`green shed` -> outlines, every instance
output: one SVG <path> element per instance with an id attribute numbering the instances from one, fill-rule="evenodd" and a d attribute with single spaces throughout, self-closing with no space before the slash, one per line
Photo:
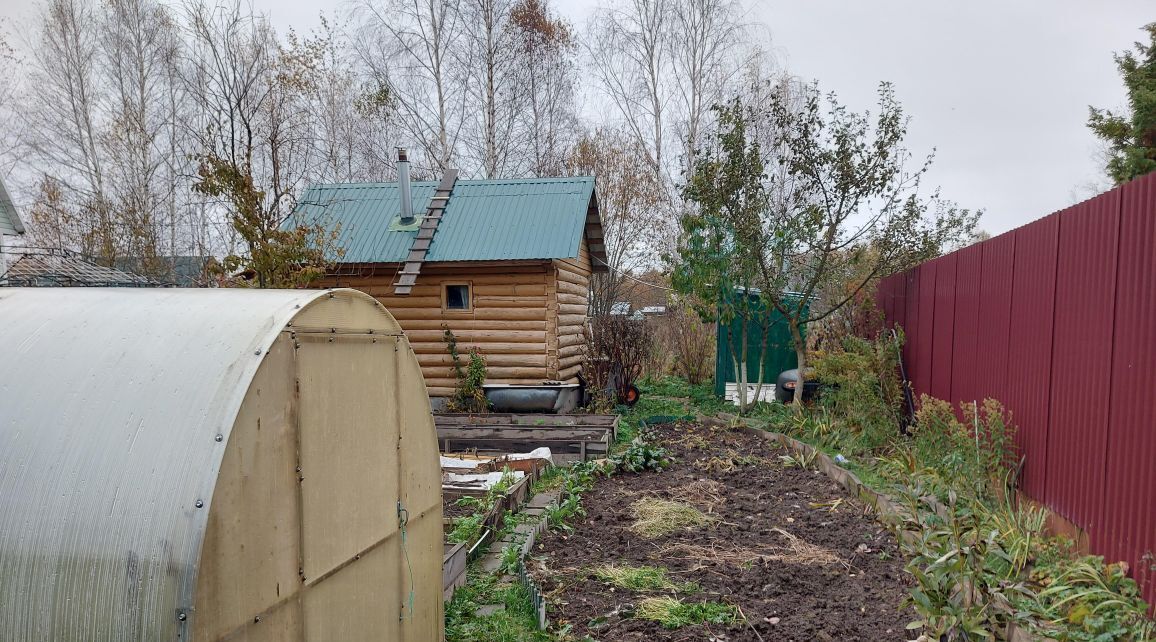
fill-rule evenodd
<path id="1" fill-rule="evenodd" d="M 752 290 L 735 290 L 734 297 L 747 297 L 754 312 L 746 321 L 747 367 L 747 381 L 753 384 L 758 381 L 760 362 L 764 370 L 764 394 L 768 400 L 772 397 L 773 386 L 779 373 L 797 367 L 797 359 L 790 335 L 787 319 L 772 306 L 764 305 L 760 291 Z M 720 399 L 728 396 L 728 385 L 733 390 L 737 385 L 738 379 L 732 356 L 732 347 L 741 346 L 743 318 L 736 317 L 730 324 L 716 323 L 715 393 Z M 766 337 L 765 350 L 763 343 L 764 333 Z"/>

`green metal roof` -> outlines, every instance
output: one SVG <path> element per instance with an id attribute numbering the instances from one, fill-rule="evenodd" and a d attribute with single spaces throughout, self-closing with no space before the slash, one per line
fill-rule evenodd
<path id="1" fill-rule="evenodd" d="M 0 235 L 11 235 L 22 234 L 25 230 L 14 205 L 5 187 L 2 179 L 0 179 Z"/>
<path id="2" fill-rule="evenodd" d="M 457 180 L 427 257 L 427 261 L 522 260 L 576 257 L 586 229 L 587 213 L 594 195 L 594 179 L 590 177 L 472 180 Z M 301 199 L 293 220 L 298 223 L 322 223 L 331 229 L 340 224 L 338 246 L 345 249 L 341 263 L 392 263 L 405 261 L 417 231 L 390 231 L 390 225 L 401 213 L 397 183 L 320 184 L 310 188 Z M 437 183 L 433 182 L 412 182 L 411 187 L 414 214 L 423 217 Z"/>

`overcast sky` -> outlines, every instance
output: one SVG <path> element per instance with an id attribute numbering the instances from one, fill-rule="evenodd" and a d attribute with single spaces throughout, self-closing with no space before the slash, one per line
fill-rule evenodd
<path id="1" fill-rule="evenodd" d="M 929 183 L 941 186 L 943 195 L 967 207 L 987 210 L 980 226 L 993 234 L 1006 231 L 1071 204 L 1080 186 L 1103 178 L 1095 154 L 1097 143 L 1085 126 L 1088 105 L 1119 107 L 1125 96 L 1111 56 L 1141 37 L 1140 27 L 1156 20 L 1156 2 L 1145 0 L 748 0 L 751 21 L 762 23 L 770 47 L 791 74 L 819 81 L 824 91 L 835 91 L 844 103 L 860 111 L 873 105 L 878 81 L 891 80 L 912 121 L 907 142 L 918 153 L 938 152 Z M 318 12 L 337 13 L 346 7 L 344 0 L 253 0 L 257 9 L 270 14 L 278 28 L 308 29 L 316 25 Z M 554 0 L 553 4 L 580 29 L 598 0 Z M 18 19 L 26 15 L 28 0 L 0 0 L 0 16 Z"/>

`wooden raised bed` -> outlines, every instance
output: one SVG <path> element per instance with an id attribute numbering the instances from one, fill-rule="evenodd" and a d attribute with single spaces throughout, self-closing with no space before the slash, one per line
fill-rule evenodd
<path id="1" fill-rule="evenodd" d="M 468 551 L 465 545 L 461 543 L 452 544 L 447 542 L 443 547 L 443 599 L 446 603 L 451 600 L 455 591 L 466 584 L 466 574 Z"/>
<path id="2" fill-rule="evenodd" d="M 547 447 L 562 460 L 584 460 L 606 457 L 617 434 L 619 417 L 615 415 L 562 415 L 493 413 L 489 414 L 435 414 L 435 424 L 442 451 L 447 453 L 465 450 L 486 453 L 511 453 L 526 452 L 541 447 Z"/>
<path id="3" fill-rule="evenodd" d="M 534 482 L 538 480 L 545 469 L 544 461 L 538 460 L 539 464 L 530 469 L 524 476 L 508 489 L 504 495 L 496 500 L 493 506 L 483 519 L 482 528 L 482 541 L 491 533 L 499 531 L 505 513 L 516 512 L 529 498 L 529 491 Z M 443 505 L 447 505 L 465 496 L 483 497 L 487 491 L 478 489 L 442 488 Z M 453 530 L 453 518 L 443 517 L 443 531 L 447 534 Z M 471 555 L 478 546 L 478 542 L 466 542 L 466 549 Z"/>

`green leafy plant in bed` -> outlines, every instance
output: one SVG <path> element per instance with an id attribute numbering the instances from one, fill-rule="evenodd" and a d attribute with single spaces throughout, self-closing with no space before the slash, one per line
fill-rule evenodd
<path id="1" fill-rule="evenodd" d="M 659 471 L 668 467 L 673 462 L 667 450 L 643 436 L 635 438 L 625 450 L 610 457 L 610 461 L 618 470 L 627 472 L 636 473 L 648 471 Z"/>
<path id="2" fill-rule="evenodd" d="M 909 521 L 904 528 L 915 537 L 903 545 L 910 560 L 906 569 L 917 582 L 910 590 L 909 602 L 922 618 L 908 625 L 909 629 L 925 629 L 933 638 L 948 642 L 993 640 L 997 605 L 1009 603 L 997 578 L 1009 575 L 1010 561 L 997 542 L 998 532 L 986 529 L 982 515 L 975 510 L 975 503 L 958 497 L 952 490 L 947 505 L 941 507 L 922 481 L 917 480 L 903 497 Z"/>
<path id="3" fill-rule="evenodd" d="M 486 516 L 500 498 L 516 483 L 517 479 L 512 471 L 504 469 L 501 477 L 481 498 L 468 496 L 460 498 L 454 503 L 458 506 L 467 508 L 473 511 L 470 515 L 456 518 L 453 523 L 453 528 L 447 536 L 448 542 L 472 544 L 482 536 L 483 524 Z"/>
<path id="4" fill-rule="evenodd" d="M 599 463 L 591 462 L 583 462 L 575 464 L 561 473 L 561 480 L 559 492 L 559 500 L 546 506 L 543 512 L 547 520 L 548 527 L 562 529 L 569 532 L 573 529 L 566 523 L 576 518 L 584 517 L 586 513 L 582 505 L 582 495 L 592 489 L 600 475 L 607 474 L 607 470 Z"/>
<path id="5" fill-rule="evenodd" d="M 471 544 L 479 539 L 482 533 L 482 526 L 484 519 L 484 514 L 478 513 L 456 518 L 453 523 L 453 528 L 447 536 L 447 540 L 452 543 L 462 543 Z"/>
<path id="6" fill-rule="evenodd" d="M 1048 563 L 1037 565 L 1032 571 L 1029 586 L 1015 601 L 1020 613 L 1032 615 L 1031 621 L 1043 622 L 1033 626 L 1033 632 L 1043 637 L 1064 642 L 1138 642 L 1156 640 L 1156 624 L 1146 617 L 1147 607 L 1135 582 L 1127 577 L 1125 567 L 1120 564 L 1105 564 L 1102 557 L 1092 556 L 1076 557 L 1058 556 Z"/>

